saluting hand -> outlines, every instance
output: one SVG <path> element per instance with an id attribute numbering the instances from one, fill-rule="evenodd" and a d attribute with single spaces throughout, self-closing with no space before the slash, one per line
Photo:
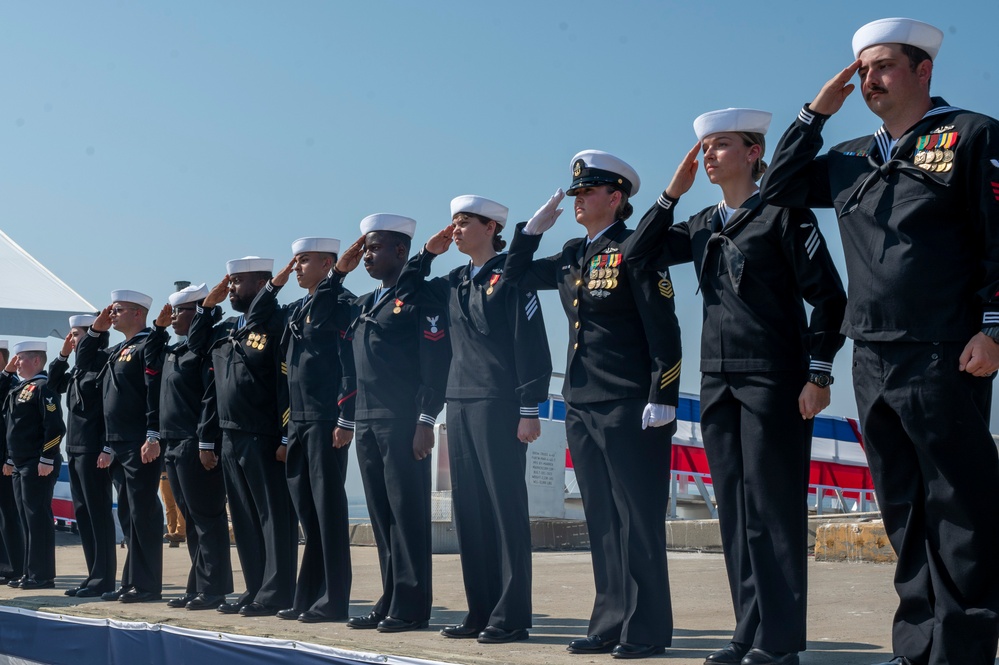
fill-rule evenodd
<path id="1" fill-rule="evenodd" d="M 290 262 L 285 266 L 276 274 L 270 280 L 273 285 L 277 287 L 283 287 L 287 282 L 297 263 L 297 256 L 292 258 Z"/>
<path id="2" fill-rule="evenodd" d="M 9 374 L 16 374 L 17 358 L 17 354 L 10 356 L 9 360 L 4 370 L 6 372 Z"/>
<path id="3" fill-rule="evenodd" d="M 64 343 L 60 352 L 60 356 L 68 357 L 75 347 L 75 340 L 74 342 L 72 331 L 71 331 L 65 336 Z"/>
<path id="4" fill-rule="evenodd" d="M 109 305 L 102 309 L 90 328 L 96 332 L 105 332 L 109 330 L 111 326 L 111 315 L 112 305 Z"/>
<path id="5" fill-rule="evenodd" d="M 455 228 L 454 224 L 450 224 L 437 233 L 428 240 L 426 244 L 426 249 L 430 254 L 439 255 L 445 252 L 449 248 L 453 241 L 453 233 Z"/>
<path id="6" fill-rule="evenodd" d="M 557 219 L 564 210 L 556 207 L 563 200 L 565 195 L 562 189 L 558 188 L 555 193 L 534 215 L 527 223 L 524 228 L 524 233 L 531 235 L 538 235 L 543 233 L 552 227 Z"/>
<path id="7" fill-rule="evenodd" d="M 861 61 L 858 59 L 826 83 L 815 98 L 809 105 L 810 110 L 825 115 L 832 115 L 840 110 L 845 100 L 857 87 L 849 81 L 861 66 Z"/>
<path id="8" fill-rule="evenodd" d="M 831 389 L 828 387 L 823 388 L 811 382 L 806 382 L 798 398 L 799 412 L 804 420 L 812 419 L 830 405 L 831 395 Z"/>
<path id="9" fill-rule="evenodd" d="M 171 323 L 173 308 L 168 302 L 163 307 L 154 321 L 154 325 L 159 328 L 167 328 Z"/>
<path id="10" fill-rule="evenodd" d="M 203 302 L 202 306 L 204 310 L 210 310 L 223 301 L 228 296 L 229 290 L 230 279 L 229 275 L 225 275 L 223 279 L 209 291 Z"/>
<path id="11" fill-rule="evenodd" d="M 335 266 L 335 270 L 342 274 L 347 274 L 353 271 L 360 263 L 364 252 L 365 236 L 362 235 L 359 239 L 354 242 L 349 248 L 340 255 Z"/>
<path id="12" fill-rule="evenodd" d="M 699 164 L 696 158 L 700 150 L 700 142 L 697 142 L 684 158 L 678 167 L 671 181 L 665 191 L 666 196 L 674 199 L 678 199 L 689 190 L 694 182 Z"/>

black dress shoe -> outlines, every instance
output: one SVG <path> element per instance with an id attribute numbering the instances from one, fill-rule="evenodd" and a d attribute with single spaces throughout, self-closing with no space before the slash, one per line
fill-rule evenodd
<path id="1" fill-rule="evenodd" d="M 70 588 L 65 590 L 64 592 L 64 596 L 75 597 L 80 589 L 80 587 L 73 587 L 75 588 Z"/>
<path id="2" fill-rule="evenodd" d="M 120 587 L 114 591 L 106 592 L 101 595 L 101 601 L 117 601 L 129 590 L 124 587 Z"/>
<path id="3" fill-rule="evenodd" d="M 200 593 L 190 599 L 185 607 L 189 610 L 205 610 L 216 609 L 225 602 L 225 596 Z"/>
<path id="4" fill-rule="evenodd" d="M 38 580 L 34 578 L 28 578 L 21 581 L 18 588 L 22 590 L 31 590 L 53 588 L 55 587 L 54 579 L 42 580 Z"/>
<path id="5" fill-rule="evenodd" d="M 369 614 L 361 616 L 356 616 L 349 618 L 346 624 L 348 627 L 356 629 L 373 629 L 377 627 L 380 622 L 387 617 L 372 610 Z"/>
<path id="6" fill-rule="evenodd" d="M 277 618 L 285 620 L 297 620 L 302 613 L 301 611 L 295 608 L 290 608 L 279 610 L 276 614 Z"/>
<path id="7" fill-rule="evenodd" d="M 316 623 L 337 621 L 338 619 L 314 610 L 307 610 L 301 613 L 297 618 L 299 622 L 306 623 Z"/>
<path id="8" fill-rule="evenodd" d="M 178 609 L 186 607 L 187 603 L 195 597 L 195 594 L 185 594 L 185 595 L 171 599 L 172 600 L 167 601 L 166 605 L 171 608 L 176 608 Z"/>
<path id="9" fill-rule="evenodd" d="M 27 576 L 22 576 L 20 577 L 11 579 L 7 582 L 7 586 L 13 588 L 19 588 L 22 582 L 27 579 Z"/>
<path id="10" fill-rule="evenodd" d="M 741 665 L 799 665 L 799 658 L 797 652 L 782 653 L 778 652 L 771 652 L 757 648 L 751 648 L 741 661 Z"/>
<path id="11" fill-rule="evenodd" d="M 268 607 L 260 603 L 252 602 L 239 609 L 239 614 L 244 617 L 254 617 L 273 616 L 278 612 L 273 608 Z"/>
<path id="12" fill-rule="evenodd" d="M 416 621 L 408 621 L 391 617 L 387 617 L 378 623 L 376 629 L 380 632 L 402 632 L 422 629 L 427 627 L 429 624 L 428 620 Z"/>
<path id="13" fill-rule="evenodd" d="M 227 602 L 223 602 L 216 608 L 218 612 L 225 614 L 238 614 L 242 608 L 247 603 L 233 602 L 234 603 Z"/>
<path id="14" fill-rule="evenodd" d="M 440 631 L 441 635 L 449 638 L 460 639 L 466 639 L 477 638 L 483 629 L 470 626 L 464 623 L 455 625 L 447 626 Z"/>
<path id="15" fill-rule="evenodd" d="M 92 598 L 99 597 L 103 594 L 96 590 L 89 587 L 84 587 L 76 590 L 75 597 L 78 598 Z"/>
<path id="16" fill-rule="evenodd" d="M 634 659 L 645 658 L 665 653 L 665 647 L 653 645 L 641 645 L 621 642 L 611 652 L 612 657 L 623 659 Z"/>
<path id="17" fill-rule="evenodd" d="M 888 661 L 876 664 L 877 665 L 911 665 L 911 661 L 906 658 L 901 656 L 898 656 Z"/>
<path id="18" fill-rule="evenodd" d="M 520 629 L 506 630 L 492 626 L 487 626 L 477 637 L 477 642 L 487 644 L 506 643 L 525 640 L 529 639 L 529 632 L 525 629 Z"/>
<path id="19" fill-rule="evenodd" d="M 618 639 L 614 638 L 607 638 L 595 634 L 584 638 L 571 641 L 566 649 L 571 653 L 591 654 L 596 653 L 606 653 L 612 651 L 618 643 Z"/>
<path id="20" fill-rule="evenodd" d="M 747 653 L 750 647 L 745 644 L 732 641 L 725 648 L 718 650 L 708 655 L 704 661 L 705 665 L 740 665 L 742 659 Z"/>
<path id="21" fill-rule="evenodd" d="M 137 588 L 133 588 L 120 596 L 119 601 L 123 603 L 134 603 L 156 601 L 161 600 L 161 594 L 148 591 L 142 591 Z"/>

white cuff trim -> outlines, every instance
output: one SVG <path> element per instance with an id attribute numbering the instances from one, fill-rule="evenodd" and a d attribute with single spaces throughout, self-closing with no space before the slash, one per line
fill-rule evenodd
<path id="1" fill-rule="evenodd" d="M 539 407 L 530 407 L 520 406 L 519 412 L 521 417 L 530 418 L 539 418 Z"/>
<path id="2" fill-rule="evenodd" d="M 96 338 L 100 336 L 100 332 L 95 332 L 92 328 L 88 328 L 87 333 L 88 336 Z"/>
<path id="3" fill-rule="evenodd" d="M 54 465 L 54 459 L 42 457 L 38 459 L 40 463 L 45 465 L 52 466 Z"/>
<path id="4" fill-rule="evenodd" d="M 833 364 L 830 362 L 821 361 L 812 359 L 809 364 L 809 371 L 822 372 L 830 374 L 832 373 Z"/>
<path id="5" fill-rule="evenodd" d="M 988 326 L 999 325 L 999 311 L 986 311 L 983 315 L 983 326 Z"/>
<path id="6" fill-rule="evenodd" d="M 160 433 L 157 431 L 148 430 L 146 433 L 146 438 L 149 439 L 154 440 L 158 442 L 160 438 Z"/>
<path id="7" fill-rule="evenodd" d="M 423 424 L 432 427 L 436 424 L 436 418 L 430 414 L 422 413 L 419 415 L 418 422 L 419 424 Z"/>
<path id="8" fill-rule="evenodd" d="M 102 453 L 109 454 L 109 455 L 113 453 L 112 447 L 108 446 L 104 446 L 102 450 Z"/>
<path id="9" fill-rule="evenodd" d="M 336 427 L 353 431 L 355 427 L 355 422 L 339 417 L 337 421 Z"/>
<path id="10" fill-rule="evenodd" d="M 287 436 L 283 436 L 281 439 L 281 445 L 285 446 L 288 445 L 288 438 Z"/>
<path id="11" fill-rule="evenodd" d="M 670 210 L 675 202 L 665 197 L 665 192 L 658 197 L 657 201 L 657 205 L 665 210 Z"/>
<path id="12" fill-rule="evenodd" d="M 808 125 L 812 125 L 816 118 L 816 114 L 805 107 L 803 107 L 798 115 L 798 119 L 804 124 Z"/>
<path id="13" fill-rule="evenodd" d="M 208 442 L 199 442 L 199 450 L 206 451 L 214 451 L 215 447 L 214 443 Z"/>

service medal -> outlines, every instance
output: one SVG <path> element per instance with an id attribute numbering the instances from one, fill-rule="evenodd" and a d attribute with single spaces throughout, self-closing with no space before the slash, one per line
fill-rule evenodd
<path id="1" fill-rule="evenodd" d="M 592 279 L 588 282 L 587 287 L 589 290 L 593 290 L 597 288 L 597 280 L 593 279 Z"/>
<path id="2" fill-rule="evenodd" d="M 926 160 L 926 152 L 920 151 L 915 154 L 913 163 L 918 166 L 923 164 Z"/>
<path id="3" fill-rule="evenodd" d="M 396 298 L 394 302 L 395 306 L 393 310 L 393 314 L 397 314 L 401 313 L 404 302 L 400 299 Z"/>
<path id="4" fill-rule="evenodd" d="M 616 279 L 612 278 L 608 280 L 607 281 L 606 289 L 613 289 L 617 286 L 618 282 Z"/>
<path id="5" fill-rule="evenodd" d="M 949 163 L 954 161 L 955 154 L 954 154 L 953 150 L 947 149 L 943 149 L 943 161 Z"/>
<path id="6" fill-rule="evenodd" d="M 933 149 L 933 162 L 935 163 L 939 162 L 943 160 L 943 152 L 940 148 Z"/>

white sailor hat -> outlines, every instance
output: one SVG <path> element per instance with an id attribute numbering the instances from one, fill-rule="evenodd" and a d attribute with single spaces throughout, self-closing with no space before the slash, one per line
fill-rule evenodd
<path id="1" fill-rule="evenodd" d="M 894 43 L 910 45 L 921 49 L 929 55 L 931 60 L 935 60 L 941 46 L 944 35 L 941 30 L 927 23 L 907 18 L 887 18 L 871 22 L 863 26 L 854 34 L 852 42 L 854 57 L 858 58 L 861 52 L 871 46 L 882 44 Z"/>
<path id="2" fill-rule="evenodd" d="M 196 286 L 190 285 L 173 293 L 167 298 L 172 307 L 192 302 L 196 302 L 203 299 L 207 296 L 209 291 L 205 283 Z"/>
<path id="3" fill-rule="evenodd" d="M 629 196 L 633 196 L 639 191 L 640 181 L 638 174 L 632 167 L 622 160 L 606 152 L 597 150 L 585 150 L 575 154 L 570 163 L 573 176 L 573 181 L 565 193 L 571 196 L 575 195 L 577 189 L 599 185 L 609 185 L 619 189 Z"/>
<path id="4" fill-rule="evenodd" d="M 377 213 L 365 217 L 360 223 L 360 231 L 365 235 L 373 231 L 391 231 L 401 233 L 411 238 L 415 235 L 416 221 L 410 218 L 398 215 L 385 213 Z"/>
<path id="5" fill-rule="evenodd" d="M 721 132 L 743 132 L 764 134 L 768 131 L 773 114 L 765 111 L 746 108 L 728 108 L 705 113 L 697 117 L 692 124 L 698 140 L 702 140 L 709 135 Z"/>
<path id="6" fill-rule="evenodd" d="M 272 272 L 274 263 L 273 259 L 264 258 L 253 256 L 249 256 L 228 261 L 226 265 L 226 270 L 229 275 L 241 273 L 258 272 Z"/>
<path id="7" fill-rule="evenodd" d="M 86 314 L 81 315 L 76 315 L 70 316 L 68 320 L 70 327 L 90 327 L 96 319 L 96 315 Z"/>
<path id="8" fill-rule="evenodd" d="M 496 202 L 477 195 L 463 195 L 452 199 L 450 206 L 452 219 L 458 213 L 469 213 L 481 216 L 494 221 L 501 227 L 505 226 L 509 212 L 509 208 Z"/>
<path id="9" fill-rule="evenodd" d="M 148 310 L 152 306 L 153 298 L 138 291 L 130 290 L 115 290 L 111 292 L 111 302 L 126 302 L 135 304 Z"/>
<path id="10" fill-rule="evenodd" d="M 43 341 L 21 341 L 14 345 L 11 350 L 14 356 L 25 352 L 38 351 L 44 352 L 47 351 L 47 344 Z"/>
<path id="11" fill-rule="evenodd" d="M 338 239 L 317 237 L 305 237 L 297 240 L 292 243 L 292 254 L 297 255 L 306 252 L 314 252 L 334 254 L 338 254 L 340 249 L 340 242 Z"/>

